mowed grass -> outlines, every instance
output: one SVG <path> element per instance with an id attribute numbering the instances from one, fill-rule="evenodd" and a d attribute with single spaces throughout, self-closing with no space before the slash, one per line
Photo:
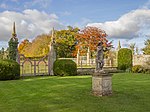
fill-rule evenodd
<path id="1" fill-rule="evenodd" d="M 135 74 L 122 73 L 113 75 L 113 96 L 98 97 L 91 94 L 91 76 L 82 76 L 62 77 L 46 76 L 42 77 L 32 77 L 25 79 L 9 81 L 0 81 L 0 112 L 150 112 L 150 74 Z"/>

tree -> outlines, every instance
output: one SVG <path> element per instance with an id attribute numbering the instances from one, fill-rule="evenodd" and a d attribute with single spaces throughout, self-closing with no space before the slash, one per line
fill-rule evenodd
<path id="1" fill-rule="evenodd" d="M 88 51 L 87 50 L 89 46 L 91 53 L 95 53 L 98 43 L 101 42 L 103 43 L 103 46 L 106 51 L 112 47 L 112 42 L 108 42 L 107 38 L 106 40 L 107 34 L 105 33 L 106 32 L 98 28 L 94 27 L 85 27 L 84 29 L 80 31 L 76 37 L 78 43 L 76 47 L 76 51 L 75 54 L 76 54 L 78 49 L 79 49 L 81 54 L 84 55 L 86 55 L 84 54 Z"/>
<path id="2" fill-rule="evenodd" d="M 4 59 L 4 51 L 5 53 L 3 46 L 2 49 L 0 51 L 0 59 Z"/>
<path id="3" fill-rule="evenodd" d="M 9 45 L 9 59 L 16 61 L 17 55 L 17 51 L 18 43 L 19 43 L 17 38 L 15 37 L 13 37 L 13 39 L 12 37 L 8 43 Z"/>
<path id="4" fill-rule="evenodd" d="M 136 47 L 136 52 L 137 56 L 139 53 L 139 49 L 140 48 Z"/>
<path id="5" fill-rule="evenodd" d="M 135 54 L 135 43 L 131 43 L 129 46 L 130 50 L 131 48 L 132 54 Z"/>
<path id="6" fill-rule="evenodd" d="M 30 44 L 31 44 L 28 39 L 23 40 L 19 45 L 18 48 L 18 52 L 21 54 L 27 54 L 25 52 L 28 47 L 29 49 Z"/>
<path id="7" fill-rule="evenodd" d="M 118 64 L 118 69 L 122 70 L 131 69 L 132 67 L 132 53 L 131 49 L 125 48 L 121 48 L 118 52 L 118 60 L 117 58 Z"/>
<path id="8" fill-rule="evenodd" d="M 144 44 L 145 44 L 145 47 L 141 50 L 143 50 L 143 54 L 150 55 L 150 39 L 147 39 Z"/>
<path id="9" fill-rule="evenodd" d="M 70 26 L 68 26 L 68 29 L 64 30 L 56 31 L 54 32 L 55 40 L 56 44 L 55 42 L 55 48 L 57 52 L 57 57 L 63 57 L 67 58 L 69 57 L 73 57 L 73 52 L 75 49 L 75 45 L 76 41 L 75 37 L 77 33 L 79 30 L 78 28 L 74 28 Z M 32 42 L 28 42 L 30 41 L 26 39 L 20 43 L 19 48 L 18 46 L 19 53 L 23 54 L 27 57 L 41 57 L 47 55 L 49 51 L 49 46 L 51 39 L 51 34 L 41 34 L 43 35 L 38 35 Z"/>
<path id="10" fill-rule="evenodd" d="M 49 52 L 49 46 L 51 39 L 51 35 L 49 34 L 43 34 L 38 36 L 32 41 L 31 50 L 29 54 L 32 54 L 32 57 L 41 57 L 47 55 Z"/>
<path id="11" fill-rule="evenodd" d="M 8 43 L 9 44 L 8 55 L 9 59 L 16 61 L 18 51 L 17 47 L 18 49 L 18 42 L 19 44 L 18 40 L 15 27 L 15 21 L 13 27 L 12 37 L 10 39 Z"/>
<path id="12" fill-rule="evenodd" d="M 57 57 L 61 57 L 66 58 L 73 57 L 73 52 L 75 49 L 76 40 L 75 36 L 76 36 L 79 30 L 78 28 L 74 28 L 70 26 L 67 27 L 69 28 L 65 30 L 55 31 L 56 44 L 55 49 L 56 47 Z"/>
<path id="13" fill-rule="evenodd" d="M 43 35 L 39 35 L 31 42 L 27 39 L 23 40 L 19 45 L 18 50 L 20 54 L 23 54 L 27 57 L 41 57 L 47 55 L 49 51 L 49 46 L 48 46 L 50 42 L 51 38 L 51 36 L 46 34 L 41 34 Z"/>

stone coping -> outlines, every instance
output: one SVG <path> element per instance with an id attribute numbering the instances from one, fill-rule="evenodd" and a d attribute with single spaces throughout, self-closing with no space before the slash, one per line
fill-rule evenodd
<path id="1" fill-rule="evenodd" d="M 112 76 L 113 74 L 107 72 L 107 71 L 101 70 L 103 71 L 95 72 L 94 73 L 92 76 Z"/>

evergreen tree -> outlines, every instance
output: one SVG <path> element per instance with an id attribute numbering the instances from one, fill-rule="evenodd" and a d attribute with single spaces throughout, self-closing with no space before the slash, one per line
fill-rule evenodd
<path id="1" fill-rule="evenodd" d="M 9 41 L 8 43 L 9 45 L 9 59 L 17 61 L 16 60 L 17 55 L 17 51 L 18 43 L 19 43 L 17 38 L 15 37 L 17 37 L 15 27 L 15 21 L 13 27 L 12 37 Z"/>
<path id="2" fill-rule="evenodd" d="M 18 43 L 19 43 L 17 38 L 11 38 L 9 42 L 8 41 L 9 47 L 9 59 L 14 60 L 16 60 L 17 55 L 17 51 Z"/>

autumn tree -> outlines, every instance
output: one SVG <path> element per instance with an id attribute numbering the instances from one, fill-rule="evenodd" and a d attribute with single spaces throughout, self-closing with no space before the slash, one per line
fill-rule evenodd
<path id="1" fill-rule="evenodd" d="M 107 35 L 106 32 L 96 27 L 85 27 L 84 29 L 80 31 L 76 37 L 78 43 L 76 47 L 76 50 L 75 55 L 77 51 L 79 48 L 81 55 L 86 55 L 84 54 L 88 51 L 87 50 L 89 46 L 91 53 L 95 53 L 98 43 L 101 42 L 103 43 L 103 47 L 106 51 L 110 48 L 112 47 L 112 42 L 108 42 L 107 38 L 106 40 Z"/>
<path id="2" fill-rule="evenodd" d="M 144 44 L 145 44 L 145 47 L 141 50 L 143 50 L 143 54 L 150 55 L 150 39 L 147 39 Z"/>
<path id="3" fill-rule="evenodd" d="M 30 43 L 28 39 L 23 40 L 19 45 L 18 48 L 18 52 L 21 54 L 26 54 L 26 53 L 29 49 L 31 46 L 31 41 Z M 27 49 L 28 49 L 28 50 L 27 51 Z"/>
<path id="4" fill-rule="evenodd" d="M 31 51 L 29 52 L 33 54 L 31 55 L 34 57 L 41 57 L 47 55 L 49 52 L 49 46 L 51 39 L 51 35 L 49 34 L 41 34 L 43 35 L 38 35 L 32 42 Z"/>
<path id="5" fill-rule="evenodd" d="M 43 35 L 39 35 L 31 42 L 30 43 L 28 39 L 23 40 L 19 45 L 18 50 L 20 54 L 23 54 L 27 57 L 41 57 L 47 55 L 49 51 L 49 46 L 48 46 L 50 42 L 51 38 L 51 35 L 49 34 L 41 34 Z"/>
<path id="6" fill-rule="evenodd" d="M 75 36 L 76 36 L 79 30 L 78 28 L 74 28 L 70 26 L 67 27 L 69 28 L 65 30 L 55 31 L 56 45 L 55 47 L 57 52 L 57 57 L 59 57 L 68 58 L 73 57 L 73 52 L 75 49 L 76 40 Z"/>

